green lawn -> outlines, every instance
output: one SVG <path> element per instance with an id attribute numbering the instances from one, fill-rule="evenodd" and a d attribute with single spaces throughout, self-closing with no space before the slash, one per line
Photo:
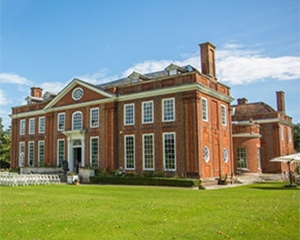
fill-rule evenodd
<path id="1" fill-rule="evenodd" d="M 28 186 L 24 187 L 0 187 L 1 220 L 0 224 L 0 239 L 110 239 L 114 240 L 119 239 L 162 239 L 166 240 L 170 239 L 246 239 L 281 240 L 288 239 L 295 240 L 300 238 L 299 211 L 300 193 L 299 188 L 284 188 L 282 183 L 266 183 L 215 190 L 198 190 L 170 188 L 127 186 L 69 185 Z"/>

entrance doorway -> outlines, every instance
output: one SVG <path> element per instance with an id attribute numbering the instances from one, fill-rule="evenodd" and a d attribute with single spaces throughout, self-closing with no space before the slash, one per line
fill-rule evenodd
<path id="1" fill-rule="evenodd" d="M 82 155 L 82 148 L 80 147 L 74 147 L 73 150 L 73 159 L 74 167 L 73 165 L 75 173 L 78 173 L 78 169 L 80 165 L 81 167 Z"/>

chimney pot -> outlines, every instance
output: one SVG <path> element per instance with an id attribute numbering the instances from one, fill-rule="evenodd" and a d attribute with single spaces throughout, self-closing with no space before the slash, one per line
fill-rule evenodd
<path id="1" fill-rule="evenodd" d="M 42 96 L 42 90 L 44 89 L 37 87 L 32 87 L 31 90 L 31 95 L 32 97 L 41 98 Z"/>
<path id="2" fill-rule="evenodd" d="M 237 99 L 238 106 L 239 105 L 247 104 L 248 102 L 249 101 L 245 98 L 241 98 Z"/>

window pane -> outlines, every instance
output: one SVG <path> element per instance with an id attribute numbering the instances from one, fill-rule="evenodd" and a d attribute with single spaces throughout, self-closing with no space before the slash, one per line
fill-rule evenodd
<path id="1" fill-rule="evenodd" d="M 151 101 L 147 102 L 143 102 L 143 123 L 152 123 L 153 121 L 153 102 Z"/>
<path id="2" fill-rule="evenodd" d="M 44 154 L 45 150 L 44 148 L 45 146 L 44 141 L 39 141 L 38 152 L 38 165 L 40 166 L 44 166 Z"/>
<path id="3" fill-rule="evenodd" d="M 240 168 L 248 168 L 247 163 L 247 149 L 244 147 L 238 147 L 237 150 L 237 167 Z"/>
<path id="4" fill-rule="evenodd" d="M 132 136 L 125 136 L 125 168 L 128 169 L 134 169 L 134 137 Z"/>
<path id="5" fill-rule="evenodd" d="M 203 98 L 201 99 L 202 113 L 202 119 L 206 121 L 208 120 L 207 104 L 207 99 Z"/>
<path id="6" fill-rule="evenodd" d="M 26 124 L 25 119 L 22 119 L 20 122 L 20 135 L 24 135 L 25 133 L 25 122 Z"/>
<path id="7" fill-rule="evenodd" d="M 39 120 L 39 133 L 44 133 L 45 131 L 45 117 L 40 117 Z"/>
<path id="8" fill-rule="evenodd" d="M 82 128 L 82 114 L 81 112 L 77 112 L 73 114 L 73 130 L 81 130 Z"/>
<path id="9" fill-rule="evenodd" d="M 99 162 L 98 164 L 99 160 L 98 158 L 99 146 L 99 142 L 98 138 L 91 138 L 91 166 L 95 168 L 98 168 Z"/>
<path id="10" fill-rule="evenodd" d="M 174 99 L 172 98 L 170 99 L 164 99 L 163 102 L 163 121 L 174 121 L 175 119 L 175 114 L 174 103 Z"/>
<path id="11" fill-rule="evenodd" d="M 34 142 L 29 142 L 28 149 L 28 165 L 30 166 L 34 166 Z"/>
<path id="12" fill-rule="evenodd" d="M 63 131 L 65 128 L 65 114 L 63 113 L 59 114 L 58 115 L 58 130 Z"/>
<path id="13" fill-rule="evenodd" d="M 222 125 L 225 126 L 227 125 L 226 120 L 226 107 L 223 105 L 221 105 L 221 117 Z"/>
<path id="14" fill-rule="evenodd" d="M 65 143 L 63 139 L 59 140 L 58 141 L 58 151 L 57 149 L 58 155 L 58 162 L 57 164 L 60 168 L 62 165 L 62 163 L 65 157 L 65 153 L 64 150 L 65 144 L 63 143 Z"/>
<path id="15" fill-rule="evenodd" d="M 125 105 L 124 108 L 124 125 L 133 125 L 134 123 L 134 105 L 132 104 L 128 104 L 130 105 Z"/>
<path id="16" fill-rule="evenodd" d="M 148 135 L 143 135 L 143 147 L 144 147 L 143 151 L 144 153 L 143 157 L 144 161 L 144 169 L 149 170 L 153 170 L 154 168 L 154 152 L 153 135 L 151 134 L 146 134 Z"/>
<path id="17" fill-rule="evenodd" d="M 30 119 L 29 120 L 29 134 L 34 134 L 35 132 L 35 120 L 36 119 L 32 118 Z"/>
<path id="18" fill-rule="evenodd" d="M 90 118 L 90 126 L 93 127 L 98 127 L 99 125 L 99 109 L 97 108 L 93 108 L 95 109 L 91 109 Z"/>
<path id="19" fill-rule="evenodd" d="M 165 170 L 175 170 L 175 134 L 173 133 L 165 133 L 164 136 L 164 162 Z"/>

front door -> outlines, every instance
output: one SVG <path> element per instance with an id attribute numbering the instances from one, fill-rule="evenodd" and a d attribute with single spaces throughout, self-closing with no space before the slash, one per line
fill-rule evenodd
<path id="1" fill-rule="evenodd" d="M 78 169 L 80 165 L 81 167 L 82 155 L 82 149 L 81 147 L 77 147 L 75 148 L 74 146 L 73 150 L 73 154 L 74 172 L 78 173 Z"/>

